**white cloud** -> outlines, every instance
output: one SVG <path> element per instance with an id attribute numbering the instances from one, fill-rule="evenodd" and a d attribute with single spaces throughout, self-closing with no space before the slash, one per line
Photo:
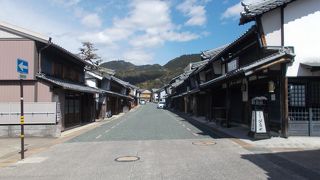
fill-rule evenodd
<path id="1" fill-rule="evenodd" d="M 89 41 L 98 44 L 105 45 L 113 47 L 116 45 L 115 43 L 122 40 L 127 39 L 133 32 L 127 29 L 121 28 L 117 28 L 113 27 L 115 28 L 108 28 L 103 31 L 93 32 L 88 32 L 78 38 L 82 41 Z"/>
<path id="2" fill-rule="evenodd" d="M 197 39 L 199 38 L 199 35 L 193 33 L 187 32 L 178 33 L 173 31 L 169 31 L 171 32 L 167 32 L 164 34 L 164 38 L 170 41 L 184 42 Z"/>
<path id="3" fill-rule="evenodd" d="M 131 46 L 124 56 L 128 59 L 134 59 L 140 57 L 149 61 L 154 57 L 142 50 L 142 48 L 149 49 L 163 45 L 166 41 L 181 42 L 190 41 L 199 38 L 199 35 L 189 32 L 180 32 L 179 27 L 172 22 L 170 15 L 170 5 L 167 1 L 153 0 L 135 0 L 130 5 L 131 9 L 126 17 L 122 18 L 114 18 L 112 26 L 109 27 L 102 31 L 87 33 L 80 38 L 83 39 L 90 40 L 96 43 L 107 45 L 111 47 L 115 47 L 124 41 Z M 130 55 L 136 58 L 129 58 Z"/>
<path id="4" fill-rule="evenodd" d="M 242 3 L 238 3 L 238 4 L 232 6 L 228 8 L 227 9 L 223 14 L 222 13 L 221 19 L 228 19 L 233 18 L 231 19 L 236 19 L 240 17 L 240 12 L 244 11 L 243 10 L 243 8 L 241 4 Z"/>
<path id="5" fill-rule="evenodd" d="M 81 23 L 87 27 L 96 28 L 96 27 L 100 27 L 102 23 L 100 17 L 97 15 L 99 14 L 94 13 L 86 15 L 82 18 Z"/>
<path id="6" fill-rule="evenodd" d="M 36 10 L 35 12 L 32 8 L 29 8 L 33 5 L 27 3 L 25 4 L 18 1 L 0 1 L 0 4 L 3 9 L 0 12 L 0 18 L 1 20 L 9 23 L 44 35 L 52 37 L 53 42 L 57 44 L 61 45 L 68 50 L 74 52 L 78 51 L 78 47 L 80 47 L 80 41 L 77 40 L 77 36 L 79 35 L 79 30 L 69 25 L 67 21 L 65 22 L 60 21 L 55 18 L 49 17 L 45 14 L 38 15 Z M 9 17 L 8 14 L 12 14 Z M 36 19 L 36 25 L 34 24 Z"/>
<path id="7" fill-rule="evenodd" d="M 148 48 L 155 47 L 156 47 L 163 44 L 164 43 L 164 39 L 163 39 L 159 36 L 154 36 L 146 34 L 145 35 L 137 36 L 131 39 L 129 42 L 133 47 L 139 48 L 150 47 Z"/>
<path id="8" fill-rule="evenodd" d="M 67 7 L 75 6 L 76 5 L 80 3 L 82 1 L 80 0 L 53 0 L 54 3 Z"/>
<path id="9" fill-rule="evenodd" d="M 240 13 L 244 10 L 242 4 L 241 6 L 241 2 L 238 3 L 226 9 L 221 16 L 221 20 L 230 19 L 236 20 L 237 19 L 240 17 Z M 257 0 L 245 0 L 243 1 L 246 5 L 247 4 L 253 3 L 259 1 Z"/>
<path id="10" fill-rule="evenodd" d="M 171 4 L 169 1 L 155 0 L 135 0 L 130 3 L 128 8 L 124 17 L 119 18 L 114 18 L 109 26 L 102 29 L 102 16 L 96 12 L 89 12 L 89 10 L 81 6 L 80 0 L 67 1 L 57 0 L 51 3 L 41 11 L 35 11 L 30 8 L 35 5 L 31 3 L 22 3 L 18 0 L 6 1 L 0 1 L 0 3 L 3 9 L 0 13 L 0 19 L 45 35 L 52 37 L 54 42 L 73 53 L 77 53 L 82 41 L 90 41 L 95 44 L 98 50 L 98 54 L 106 60 L 124 58 L 136 64 L 154 63 L 154 49 L 159 48 L 167 42 L 183 42 L 195 40 L 203 36 L 201 33 L 197 34 L 188 31 L 184 31 L 182 26 L 173 23 L 171 15 Z M 37 25 L 34 27 L 34 19 L 37 19 Z M 83 28 L 84 25 L 93 28 Z"/>
<path id="11" fill-rule="evenodd" d="M 183 13 L 183 14 L 189 18 L 185 25 L 194 26 L 201 26 L 205 24 L 207 20 L 206 17 L 206 13 L 205 6 L 203 5 L 199 5 L 196 0 L 185 0 L 185 1 L 177 6 L 177 9 Z"/>
<path id="12" fill-rule="evenodd" d="M 153 55 L 142 50 L 138 49 L 135 49 L 128 51 L 123 54 L 123 56 L 125 60 L 137 65 L 150 64 L 152 63 L 153 59 Z"/>

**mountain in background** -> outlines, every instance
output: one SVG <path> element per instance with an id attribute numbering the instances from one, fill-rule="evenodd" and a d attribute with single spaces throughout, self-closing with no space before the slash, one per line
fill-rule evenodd
<path id="1" fill-rule="evenodd" d="M 201 61 L 201 57 L 200 54 L 193 54 L 189 55 L 183 55 L 179 57 L 173 59 L 169 61 L 169 62 L 162 66 L 158 64 L 148 65 L 144 65 L 138 66 L 128 62 L 122 60 L 116 61 L 111 61 L 103 63 L 99 66 L 115 70 L 116 73 L 115 76 L 121 79 L 139 87 L 145 89 L 159 88 L 163 86 L 171 80 L 172 78 L 177 76 L 182 73 L 184 69 L 189 63 L 194 62 Z"/>

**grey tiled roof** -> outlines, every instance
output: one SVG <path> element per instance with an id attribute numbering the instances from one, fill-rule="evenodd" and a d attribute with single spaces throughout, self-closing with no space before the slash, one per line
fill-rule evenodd
<path id="1" fill-rule="evenodd" d="M 183 83 L 184 81 L 185 80 L 182 80 L 175 82 L 170 85 L 173 87 L 177 87 Z"/>
<path id="2" fill-rule="evenodd" d="M 222 81 L 235 76 L 240 75 L 246 74 L 251 71 L 266 64 L 274 62 L 277 60 L 278 60 L 283 57 L 288 56 L 293 57 L 294 55 L 291 49 L 289 48 L 282 48 L 278 51 L 271 55 L 256 61 L 246 66 L 240 68 L 234 71 L 230 72 L 227 73 L 209 81 L 200 84 L 200 87 L 203 88 L 215 83 Z"/>
<path id="3" fill-rule="evenodd" d="M 220 57 L 220 55 L 228 51 L 228 50 L 236 45 L 240 42 L 245 38 L 256 31 L 257 27 L 254 25 L 252 26 L 247 30 L 238 38 L 229 44 L 227 45 L 220 51 L 208 61 L 210 61 L 209 63 L 214 60 Z"/>
<path id="4" fill-rule="evenodd" d="M 44 74 L 37 74 L 36 77 L 40 79 L 44 80 L 51 83 L 63 88 L 64 89 L 71 90 L 79 92 L 94 93 L 102 93 L 102 90 L 97 88 L 94 88 L 87 86 L 86 85 L 72 82 L 61 79 L 56 78 L 48 76 Z"/>
<path id="5" fill-rule="evenodd" d="M 208 63 L 209 60 L 204 60 L 202 61 L 191 63 L 191 68 L 192 70 L 202 66 Z"/>
<path id="6" fill-rule="evenodd" d="M 105 89 L 95 88 L 91 87 L 76 83 L 60 79 L 48 76 L 44 74 L 37 74 L 36 77 L 63 88 L 64 89 L 76 91 L 80 92 L 93 93 L 98 93 L 102 94 L 105 93 L 111 95 L 122 97 L 130 99 L 134 99 L 129 96 L 122 94 L 110 91 L 104 90 Z"/>
<path id="7" fill-rule="evenodd" d="M 250 4 L 246 4 L 242 3 L 242 6 L 244 6 L 244 10 L 245 11 L 241 12 L 240 24 L 244 24 L 253 20 L 257 16 L 265 13 L 283 5 L 292 2 L 296 0 L 260 0 L 260 1 Z"/>
<path id="8" fill-rule="evenodd" d="M 223 50 L 229 45 L 227 44 L 225 45 L 224 45 L 220 47 L 213 49 L 205 51 L 204 50 L 201 54 L 202 59 L 211 59 L 221 52 Z"/>
<path id="9" fill-rule="evenodd" d="M 112 91 L 102 90 L 102 92 L 108 94 L 112 96 L 112 95 L 115 96 L 123 97 L 129 99 L 134 99 L 131 97 L 123 94 L 117 93 Z"/>
<path id="10" fill-rule="evenodd" d="M 115 77 L 116 76 L 112 76 L 111 79 L 120 84 L 126 87 L 127 87 L 129 83 L 124 81 L 120 79 Z"/>

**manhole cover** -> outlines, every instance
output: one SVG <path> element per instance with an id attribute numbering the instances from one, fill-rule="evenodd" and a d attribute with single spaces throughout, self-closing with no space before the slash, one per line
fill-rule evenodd
<path id="1" fill-rule="evenodd" d="M 192 142 L 193 145 L 204 145 L 202 146 L 214 145 L 217 143 L 213 141 L 198 141 L 196 142 Z"/>
<path id="2" fill-rule="evenodd" d="M 140 158 L 136 156 L 121 156 L 123 157 L 119 157 L 115 159 L 115 161 L 120 162 L 132 162 L 140 160 Z"/>

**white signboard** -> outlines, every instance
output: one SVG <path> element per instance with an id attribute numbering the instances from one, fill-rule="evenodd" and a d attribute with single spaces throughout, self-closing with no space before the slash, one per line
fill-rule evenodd
<path id="1" fill-rule="evenodd" d="M 256 111 L 256 125 L 257 127 L 256 132 L 259 133 L 266 133 L 265 119 L 264 118 L 263 111 Z"/>
<path id="2" fill-rule="evenodd" d="M 261 133 L 266 133 L 266 128 L 265 121 L 263 113 L 263 111 L 252 111 L 252 119 L 251 130 L 252 132 Z"/>
<path id="3" fill-rule="evenodd" d="M 229 72 L 237 69 L 238 67 L 238 62 L 239 58 L 236 58 L 234 59 L 228 63 L 227 64 L 227 71 Z"/>

